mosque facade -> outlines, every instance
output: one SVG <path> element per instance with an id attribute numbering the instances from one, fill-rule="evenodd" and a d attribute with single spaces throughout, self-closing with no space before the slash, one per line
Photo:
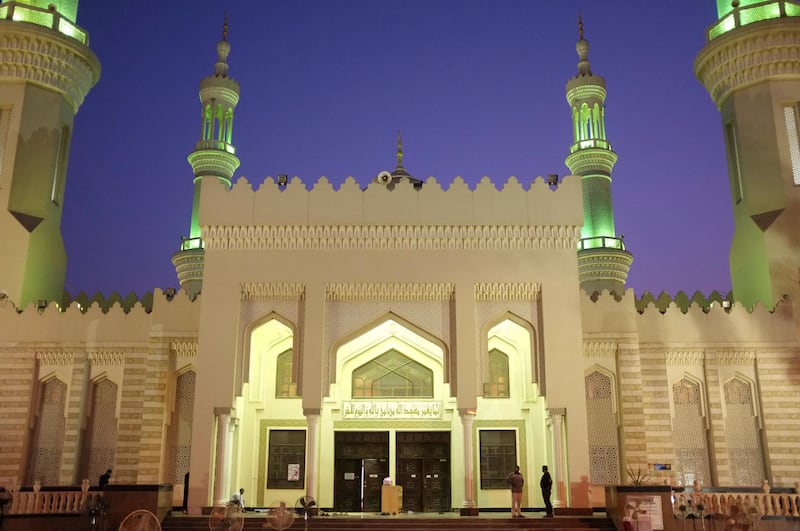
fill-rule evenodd
<path id="1" fill-rule="evenodd" d="M 574 139 L 564 152 L 571 175 L 495 184 L 485 179 L 472 188 L 458 178 L 450 185 L 414 178 L 404 167 L 400 135 L 395 169 L 379 173 L 365 188 L 350 178 L 337 188 L 324 178 L 309 184 L 282 176 L 257 184 L 233 176 L 240 162 L 231 138 L 240 85 L 229 76 L 227 27 L 218 45 L 215 71 L 200 82 L 202 133 L 188 159 L 195 179 L 191 229 L 173 258 L 181 287 L 136 300 L 64 300 L 62 259 L 48 260 L 47 248 L 60 249 L 60 200 L 72 118 L 99 75 L 99 64 L 76 21 L 77 0 L 0 2 L 0 229 L 16 251 L 0 261 L 0 397 L 0 485 L 74 485 L 113 469 L 114 483 L 172 484 L 177 506 L 188 488 L 188 511 L 197 513 L 243 487 L 250 507 L 312 495 L 321 507 L 343 512 L 378 511 L 384 478 L 403 486 L 404 507 L 419 513 L 508 506 L 506 477 L 516 464 L 531 481 L 546 464 L 553 475 L 555 507 L 587 507 L 602 504 L 602 485 L 630 483 L 630 475 L 646 470 L 653 482 L 677 485 L 794 487 L 799 481 L 800 316 L 796 316 L 800 244 L 796 240 L 800 178 L 800 3 L 785 0 L 718 2 L 718 13 L 694 69 L 720 110 L 727 149 L 736 228 L 731 253 L 732 297 L 638 298 L 624 285 L 634 257 L 614 228 L 610 174 L 617 159 L 605 130 L 606 81 L 590 69 L 589 44 L 579 27 L 577 72 L 566 82 L 566 100 L 572 111 Z M 544 506 L 537 489 L 526 489 L 525 507 Z"/>

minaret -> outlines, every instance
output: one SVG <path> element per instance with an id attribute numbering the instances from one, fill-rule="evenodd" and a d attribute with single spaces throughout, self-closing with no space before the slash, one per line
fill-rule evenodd
<path id="1" fill-rule="evenodd" d="M 228 76 L 227 57 L 230 51 L 230 46 L 227 40 L 228 22 L 226 15 L 222 39 L 217 45 L 218 60 L 215 66 L 215 73 L 201 80 L 199 94 L 202 107 L 201 118 L 201 137 L 188 157 L 188 161 L 192 167 L 194 176 L 194 192 L 190 230 L 188 238 L 183 238 L 181 249 L 172 258 L 181 287 L 193 298 L 201 291 L 204 260 L 204 251 L 199 222 L 199 211 L 201 188 L 204 182 L 220 181 L 230 188 L 233 174 L 240 164 L 232 142 L 233 118 L 240 94 L 239 84 Z"/>
<path id="2" fill-rule="evenodd" d="M 566 83 L 566 96 L 571 108 L 574 133 L 574 142 L 565 161 L 571 173 L 581 177 L 584 212 L 584 220 L 578 252 L 580 287 L 590 293 L 606 289 L 622 294 L 633 258 L 626 250 L 622 238 L 616 236 L 611 194 L 611 172 L 618 158 L 607 139 L 604 119 L 606 90 L 604 77 L 593 74 L 588 60 L 589 44 L 584 38 L 582 21 L 579 15 L 579 39 L 575 47 L 579 57 L 578 73 Z"/>
<path id="3" fill-rule="evenodd" d="M 76 24 L 78 0 L 19 0 L 15 2 L 0 1 L 0 134 L 0 232 L 3 248 L 0 258 L 0 298 L 12 300 L 21 309 L 32 303 L 62 302 L 66 269 L 66 254 L 61 233 L 61 222 L 65 184 L 74 117 L 89 91 L 99 79 L 100 67 L 98 59 L 88 46 L 88 33 Z"/>
<path id="4" fill-rule="evenodd" d="M 800 2 L 781 0 L 717 0 L 718 21 L 707 30 L 707 42 L 694 61 L 695 74 L 708 91 L 720 111 L 727 155 L 729 179 L 734 219 L 734 232 L 729 258 L 734 299 L 749 307 L 759 301 L 770 308 L 785 295 L 797 294 L 800 275 L 800 124 Z"/>

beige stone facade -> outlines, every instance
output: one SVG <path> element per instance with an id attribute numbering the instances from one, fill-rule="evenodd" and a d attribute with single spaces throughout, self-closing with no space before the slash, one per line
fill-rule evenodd
<path id="1" fill-rule="evenodd" d="M 10 301 L 0 308 L 0 335 L 4 354 L 1 482 L 30 484 L 38 450 L 58 448 L 57 483 L 72 484 L 112 466 L 115 481 L 138 483 L 174 482 L 179 505 L 187 459 L 178 452 L 181 426 L 190 425 L 190 508 L 198 511 L 243 485 L 253 506 L 310 494 L 324 507 L 336 508 L 337 433 L 387 433 L 386 468 L 396 481 L 405 433 L 448 433 L 446 507 L 505 507 L 507 491 L 482 487 L 488 460 L 480 440 L 490 432 L 513 432 L 516 458 L 531 483 L 543 463 L 550 465 L 559 487 L 556 499 L 561 506 L 584 506 L 597 501 L 599 489 L 589 483 L 625 482 L 628 464 L 679 484 L 740 485 L 762 473 L 774 486 L 791 486 L 799 479 L 800 459 L 792 442 L 798 428 L 796 401 L 800 386 L 800 359 L 793 305 L 785 301 L 773 311 L 720 306 L 637 310 L 631 290 L 618 300 L 608 293 L 592 297 L 579 290 L 575 246 L 581 221 L 580 181 L 567 177 L 554 192 L 540 179 L 526 187 L 512 179 L 499 190 L 486 181 L 472 191 L 457 181 L 446 191 L 431 179 L 419 192 L 401 183 L 392 192 L 374 183 L 364 190 L 349 181 L 336 191 L 322 179 L 310 191 L 299 181 L 282 188 L 269 179 L 256 190 L 243 179 L 227 192 L 223 185 L 204 189 L 202 222 L 206 247 L 204 289 L 199 299 L 157 292 L 149 312 L 138 304 L 127 312 L 118 304 L 105 313 L 97 306 L 16 310 Z M 389 351 L 431 371 L 432 396 L 363 397 L 353 374 Z M 304 431 L 303 486 L 268 488 L 271 433 Z M 67 386 L 62 408 L 63 442 L 42 438 L 43 388 L 55 379 Z M 508 358 L 507 397 L 494 397 L 490 353 L 499 350 Z M 111 408 L 113 445 L 91 434 L 98 408 Z M 279 355 L 288 351 L 292 359 L 287 391 L 280 391 Z M 96 404 L 99 383 L 112 382 L 117 391 L 113 403 Z M 188 373 L 196 374 L 189 414 L 179 378 Z M 750 390 L 750 410 L 731 398 L 730 382 Z M 742 441 L 737 432 L 742 411 L 750 411 L 751 438 Z M 536 488 L 527 490 L 525 505 L 541 506 Z M 676 394 L 700 397 L 695 409 Z M 764 468 L 744 474 L 736 467 L 757 467 L 759 458 Z M 653 471 L 656 464 L 670 464 L 671 471 Z"/>
<path id="2" fill-rule="evenodd" d="M 768 307 L 724 301 L 641 305 L 632 292 L 588 294 L 580 289 L 584 272 L 622 284 L 631 263 L 620 236 L 605 235 L 613 252 L 578 256 L 586 197 L 581 178 L 494 183 L 485 178 L 472 189 L 459 179 L 445 185 L 394 173 L 363 188 L 351 178 L 337 188 L 323 178 L 315 183 L 238 180 L 233 186 L 202 164 L 230 147 L 230 134 L 213 141 L 204 138 L 194 151 L 198 235 L 175 263 L 194 291 L 160 292 L 140 302 L 74 302 L 66 308 L 35 303 L 40 297 L 26 295 L 22 261 L 33 244 L 6 208 L 0 226 L 18 252 L 0 265 L 0 273 L 17 287 L 0 299 L 0 485 L 75 485 L 112 467 L 114 483 L 174 484 L 174 504 L 181 505 L 188 473 L 188 510 L 197 513 L 243 486 L 249 507 L 313 496 L 321 507 L 338 511 L 373 511 L 385 476 L 404 488 L 404 507 L 418 511 L 507 507 L 506 475 L 518 463 L 528 482 L 524 506 L 543 507 L 536 482 L 543 464 L 553 473 L 555 507 L 584 507 L 600 504 L 602 485 L 624 483 L 637 469 L 675 485 L 759 486 L 764 479 L 777 488 L 800 482 L 800 411 L 800 341 L 796 311 L 796 246 L 793 238 L 760 246 L 774 281 L 752 292 L 791 295 Z M 87 48 L 74 88 L 30 87 L 0 70 L 0 147 L 13 154 L 0 160 L 0 179 L 12 180 L 18 148 L 5 140 L 32 127 L 66 128 L 99 69 Z M 0 35 L 0 49 L 11 48 L 42 31 L 69 49 L 85 49 L 45 29 L 0 21 L 21 35 L 17 41 Z M 49 116 L 20 115 L 21 90 L 54 102 Z M 51 232 L 52 274 L 64 275 L 57 215 Z M 723 109 L 725 117 L 752 118 L 739 99 Z M 226 79 L 227 43 L 222 39 L 217 79 Z M 231 126 L 235 102 L 220 115 Z M 607 200 L 610 213 L 610 184 L 600 183 Z M 783 143 L 778 158 L 790 167 Z M 1 192 L 4 206 L 14 202 Z"/>

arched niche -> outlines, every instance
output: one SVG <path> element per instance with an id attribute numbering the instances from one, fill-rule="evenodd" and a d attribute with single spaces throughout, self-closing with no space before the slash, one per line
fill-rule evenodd
<path id="1" fill-rule="evenodd" d="M 506 312 L 487 321 L 481 328 L 480 361 L 480 376 L 482 383 L 489 380 L 489 351 L 496 348 L 509 355 L 509 368 L 512 374 L 516 371 L 524 376 L 520 389 L 524 389 L 528 382 L 539 385 L 539 390 L 543 389 L 540 380 L 542 366 L 538 351 L 535 329 L 530 322 L 511 312 Z"/>
<path id="2" fill-rule="evenodd" d="M 295 324 L 274 311 L 249 324 L 244 331 L 244 350 L 241 363 L 242 371 L 240 380 L 237 384 L 237 395 L 242 396 L 243 383 L 249 383 L 249 395 L 248 400 L 264 403 L 266 399 L 266 394 L 270 389 L 274 390 L 274 382 L 277 358 L 280 354 L 288 350 L 292 350 L 292 380 L 297 383 L 298 393 L 301 388 L 302 358 L 299 346 L 299 336 Z"/>
<path id="3" fill-rule="evenodd" d="M 335 343 L 329 357 L 332 369 L 331 376 L 332 381 L 328 391 L 328 396 L 336 395 L 339 399 L 348 399 L 353 396 L 351 376 L 354 370 L 392 350 L 433 371 L 434 397 L 438 399 L 447 398 L 442 395 L 442 383 L 446 383 L 446 348 L 442 341 L 409 322 L 390 312 L 355 331 Z"/>

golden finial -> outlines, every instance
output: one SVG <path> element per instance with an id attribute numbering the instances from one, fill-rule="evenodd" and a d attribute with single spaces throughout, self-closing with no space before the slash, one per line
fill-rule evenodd
<path id="1" fill-rule="evenodd" d="M 223 35 L 222 39 L 223 41 L 227 41 L 228 31 L 228 14 L 226 10 L 225 15 L 225 17 L 223 27 Z"/>
<path id="2" fill-rule="evenodd" d="M 578 15 L 578 21 L 579 35 L 579 39 L 583 39 L 584 37 L 582 18 L 580 9 L 579 8 Z"/>
<path id="3" fill-rule="evenodd" d="M 398 166 L 401 166 L 403 157 L 402 142 L 401 133 L 399 129 L 398 128 L 397 139 L 397 147 L 397 158 Z"/>

